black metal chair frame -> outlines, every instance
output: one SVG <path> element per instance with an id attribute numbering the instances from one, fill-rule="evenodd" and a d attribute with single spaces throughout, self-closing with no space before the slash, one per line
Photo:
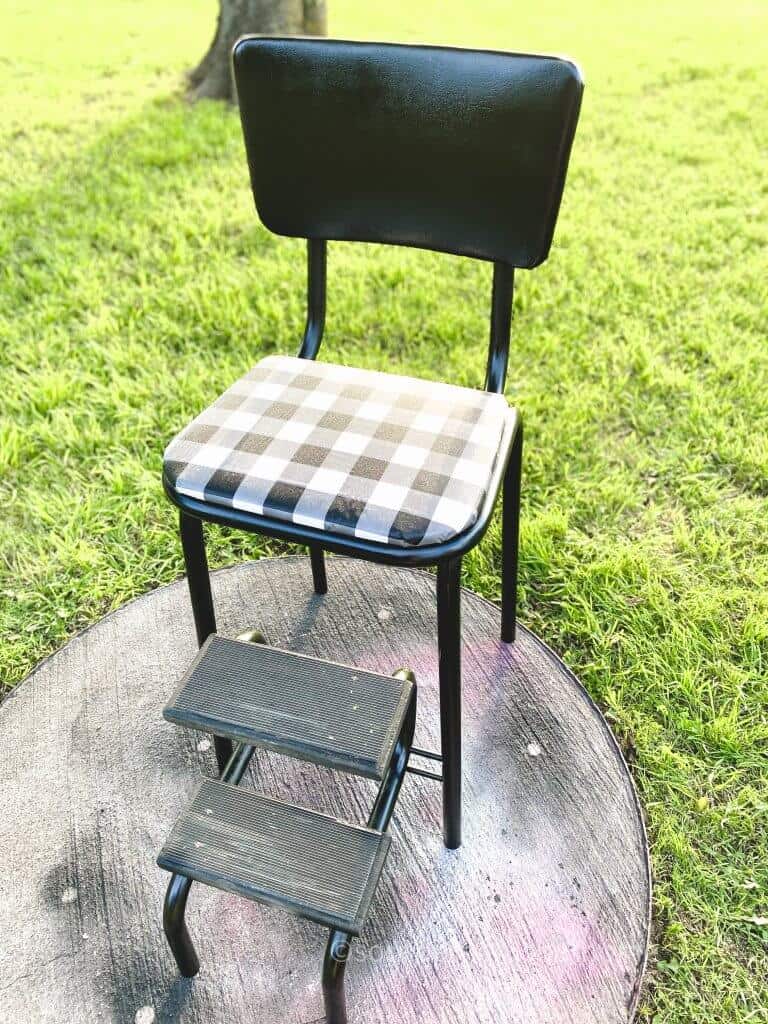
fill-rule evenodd
<path id="1" fill-rule="evenodd" d="M 561 80 L 562 99 L 546 115 L 551 136 L 542 148 L 544 198 L 541 216 L 530 222 L 528 193 L 537 186 L 530 168 L 526 168 L 516 205 L 507 215 L 518 213 L 527 226 L 511 238 L 497 238 L 492 205 L 483 211 L 488 215 L 483 242 L 451 221 L 447 227 L 432 213 L 433 240 L 417 241 L 404 230 L 394 238 L 378 208 L 370 209 L 360 200 L 365 230 L 354 233 L 335 228 L 323 238 L 324 220 L 304 211 L 300 230 L 274 223 L 290 213 L 290 197 L 270 190 L 260 180 L 260 166 L 254 154 L 262 140 L 253 141 L 249 133 L 258 116 L 252 103 L 258 87 L 247 83 L 248 63 L 267 50 L 292 55 L 328 55 L 328 90 L 335 89 L 334 104 L 340 94 L 332 79 L 350 51 L 355 61 L 369 54 L 373 60 L 408 62 L 412 50 L 414 67 L 426 52 L 425 70 L 436 53 L 451 68 L 451 54 L 465 55 L 472 52 L 440 48 L 247 37 L 237 43 L 233 55 L 253 188 L 262 220 L 279 233 L 307 237 L 308 266 L 307 319 L 299 357 L 315 360 L 323 337 L 326 309 L 327 239 L 383 241 L 445 251 L 493 261 L 489 349 L 484 387 L 488 392 L 503 393 L 509 355 L 515 267 L 532 267 L 545 260 L 554 228 L 583 87 L 578 71 L 569 61 L 474 51 L 507 74 L 512 63 L 521 61 L 520 91 L 530 90 L 531 68 L 542 68 L 542 83 L 532 100 L 525 98 L 518 106 L 528 118 L 536 104 L 551 93 L 553 68 Z M 216 628 L 202 522 L 237 528 L 309 546 L 315 593 L 326 593 L 325 550 L 389 565 L 436 566 L 441 742 L 441 752 L 413 751 L 441 763 L 442 774 L 408 769 L 442 782 L 444 843 L 449 849 L 461 845 L 461 641 L 460 576 L 463 556 L 480 541 L 488 527 L 498 494 L 503 487 L 501 639 L 508 643 L 516 639 L 516 619 L 519 521 L 523 431 L 519 414 L 507 425 L 478 519 L 469 529 L 440 545 L 396 547 L 338 535 L 205 502 L 179 494 L 163 479 L 167 495 L 180 508 L 180 531 L 198 640 L 201 645 Z M 215 736 L 216 755 L 222 772 L 233 754 L 230 742 Z M 465 203 L 474 183 L 457 177 L 457 193 Z M 426 79 L 427 102 L 442 102 L 430 84 Z M 318 190 L 323 188 L 323 174 L 317 170 Z M 457 81 L 464 65 L 456 64 Z M 479 103 L 485 102 L 480 83 Z M 320 194 L 319 207 L 328 198 Z"/>
<path id="2" fill-rule="evenodd" d="M 410 756 L 416 720 L 417 692 L 414 687 L 399 735 L 367 821 L 368 827 L 382 833 L 387 831 L 394 812 Z M 193 977 L 199 972 L 200 963 L 185 922 L 186 906 L 193 879 L 181 874 L 173 874 L 167 888 L 163 911 L 163 927 L 169 945 L 180 972 L 185 977 Z M 347 932 L 332 928 L 329 935 L 322 970 L 322 984 L 327 1024 L 347 1024 L 345 988 L 345 973 L 353 936 Z M 233 749 L 228 761 L 221 772 L 221 780 L 236 786 L 242 779 L 257 747 L 239 742 Z M 400 669 L 392 675 L 415 682 L 415 675 L 408 669 Z M 253 642 L 264 643 L 264 638 L 255 631 L 242 637 Z"/>
<path id="3" fill-rule="evenodd" d="M 442 763 L 442 775 L 410 770 L 442 781 L 445 846 L 455 848 L 461 844 L 461 668 L 460 577 L 462 556 L 480 541 L 488 526 L 502 481 L 504 490 L 502 538 L 502 641 L 513 642 L 516 634 L 516 598 L 522 446 L 522 423 L 518 418 L 516 431 L 503 437 L 502 446 L 480 516 L 471 528 L 444 545 L 408 548 L 389 547 L 353 538 L 334 537 L 320 531 L 213 505 L 180 495 L 166 486 L 168 497 L 180 507 L 180 531 L 198 641 L 200 645 L 217 629 L 202 524 L 203 520 L 309 546 L 315 592 L 322 595 L 328 591 L 323 550 L 354 556 L 389 565 L 436 566 L 442 754 L 419 750 L 419 755 Z M 498 264 L 494 267 L 490 349 L 485 389 L 503 393 L 510 338 L 513 278 L 513 268 Z M 325 316 L 326 242 L 313 240 L 308 243 L 308 318 L 299 357 L 315 359 L 322 339 Z M 224 771 L 232 755 L 231 741 L 221 737 L 213 737 L 220 770 Z"/>

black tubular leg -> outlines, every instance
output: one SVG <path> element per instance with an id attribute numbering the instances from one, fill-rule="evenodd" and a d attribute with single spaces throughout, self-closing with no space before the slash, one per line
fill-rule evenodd
<path id="1" fill-rule="evenodd" d="M 180 516 L 180 533 L 198 642 L 201 647 L 210 634 L 216 632 L 216 625 L 205 546 L 202 521 L 181 511 Z"/>
<path id="2" fill-rule="evenodd" d="M 171 878 L 165 898 L 163 914 L 163 928 L 180 973 L 186 977 L 194 977 L 198 972 L 200 967 L 198 958 L 186 926 L 184 918 L 188 894 L 191 886 L 191 879 L 181 875 L 174 874 Z"/>
<path id="3" fill-rule="evenodd" d="M 335 930 L 330 933 L 323 966 L 322 984 L 326 1018 L 326 1024 L 347 1024 L 346 1000 L 344 986 L 344 977 L 351 939 L 350 934 Z"/>
<path id="4" fill-rule="evenodd" d="M 414 689 L 397 743 L 368 819 L 368 827 L 381 832 L 386 831 L 391 820 L 408 765 L 416 721 L 416 692 Z M 392 674 L 397 678 L 408 679 L 415 683 L 414 673 L 408 669 L 401 669 Z"/>
<path id="5" fill-rule="evenodd" d="M 167 888 L 163 912 L 163 926 L 166 937 L 180 972 L 184 977 L 193 977 L 198 973 L 200 966 L 199 961 L 185 922 L 185 915 L 187 900 L 193 880 L 181 874 L 173 874 Z M 237 786 L 246 771 L 255 748 L 245 744 L 238 744 L 228 764 L 222 772 L 222 780 Z"/>
<path id="6" fill-rule="evenodd" d="M 437 599 L 441 728 L 443 775 L 443 821 L 444 845 L 453 850 L 461 845 L 461 659 L 460 576 L 462 558 L 453 558 L 439 564 L 437 576 Z"/>
<path id="7" fill-rule="evenodd" d="M 208 636 L 216 631 L 216 624 L 202 522 L 198 519 L 180 512 L 180 532 L 198 643 L 201 647 Z M 233 749 L 231 741 L 223 737 L 213 736 L 214 745 L 218 768 L 221 773 L 232 755 Z"/>
<path id="8" fill-rule="evenodd" d="M 501 618 L 501 639 L 508 644 L 516 639 L 516 618 L 521 478 L 523 437 L 523 425 L 520 421 L 505 475 L 504 484 L 502 523 L 502 595 Z"/>
<path id="9" fill-rule="evenodd" d="M 385 832 L 392 818 L 409 759 L 416 720 L 416 691 L 414 690 L 395 749 L 368 819 L 368 826 L 381 832 Z M 347 1015 L 344 982 L 352 935 L 339 930 L 334 930 L 330 933 L 323 966 L 322 983 L 326 1017 L 326 1024 L 347 1024 Z M 415 681 L 413 673 L 406 668 L 393 673 L 395 677 L 409 679 Z"/>
<path id="10" fill-rule="evenodd" d="M 310 545 L 309 550 L 312 570 L 314 589 L 316 594 L 323 594 L 327 593 L 327 580 L 324 553 L 323 549 L 317 545 Z"/>
<path id="11" fill-rule="evenodd" d="M 213 738 L 215 755 L 220 777 L 232 755 L 233 748 L 232 741 L 225 737 L 214 735 Z"/>

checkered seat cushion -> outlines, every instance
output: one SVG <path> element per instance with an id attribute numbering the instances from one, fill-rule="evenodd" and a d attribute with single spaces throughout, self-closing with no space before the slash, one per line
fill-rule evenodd
<path id="1" fill-rule="evenodd" d="M 444 543 L 472 526 L 478 518 L 504 435 L 508 437 L 514 415 L 503 396 L 439 383 L 284 356 L 272 356 L 262 360 L 212 404 L 170 443 L 163 458 L 166 483 L 178 494 L 272 519 L 384 544 L 409 547 Z"/>

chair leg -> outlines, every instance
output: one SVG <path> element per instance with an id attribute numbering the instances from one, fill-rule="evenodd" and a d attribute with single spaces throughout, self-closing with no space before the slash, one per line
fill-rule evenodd
<path id="1" fill-rule="evenodd" d="M 198 973 L 200 966 L 199 961 L 184 920 L 187 900 L 192 880 L 182 875 L 173 874 L 169 883 L 164 903 L 163 924 L 165 934 L 180 972 L 184 977 L 193 977 Z"/>
<path id="2" fill-rule="evenodd" d="M 460 589 L 461 557 L 439 563 L 437 573 L 437 598 L 439 669 L 443 784 L 443 821 L 444 845 L 453 850 L 461 845 L 461 638 Z"/>
<path id="3" fill-rule="evenodd" d="M 502 520 L 502 591 L 501 614 L 501 639 L 508 644 L 516 639 L 516 620 L 520 503 L 523 433 L 522 423 L 519 423 L 508 465 L 505 473 Z"/>
<path id="4" fill-rule="evenodd" d="M 209 636 L 216 631 L 216 624 L 205 545 L 202 521 L 182 512 L 180 516 L 180 532 L 198 644 L 201 646 Z M 233 748 L 231 741 L 223 737 L 213 736 L 214 746 L 220 774 L 232 756 Z"/>
<path id="5" fill-rule="evenodd" d="M 180 532 L 189 589 L 198 642 L 201 647 L 210 634 L 216 632 L 216 625 L 205 546 L 202 521 L 182 512 L 180 516 Z"/>
<path id="6" fill-rule="evenodd" d="M 327 579 L 323 547 L 313 544 L 309 546 L 314 588 L 315 593 L 321 595 L 327 593 Z"/>
<path id="7" fill-rule="evenodd" d="M 344 986 L 345 972 L 351 938 L 350 934 L 335 930 L 330 933 L 323 966 L 322 982 L 326 1019 L 326 1024 L 347 1024 L 346 1000 Z"/>

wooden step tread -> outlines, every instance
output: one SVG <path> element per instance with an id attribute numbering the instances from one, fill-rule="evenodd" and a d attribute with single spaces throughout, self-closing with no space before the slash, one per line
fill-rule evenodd
<path id="1" fill-rule="evenodd" d="M 363 776 L 381 779 L 389 762 L 405 716 L 414 684 L 408 680 L 366 671 L 269 647 L 213 635 L 207 640 L 182 681 L 181 687 L 162 713 L 167 720 L 186 726 Z"/>
<path id="2" fill-rule="evenodd" d="M 390 845 L 390 836 L 364 827 L 351 825 L 329 816 L 288 804 L 214 780 L 206 779 L 175 825 L 157 860 L 164 869 L 252 900 L 276 906 L 323 925 L 358 935 L 363 927 Z"/>

